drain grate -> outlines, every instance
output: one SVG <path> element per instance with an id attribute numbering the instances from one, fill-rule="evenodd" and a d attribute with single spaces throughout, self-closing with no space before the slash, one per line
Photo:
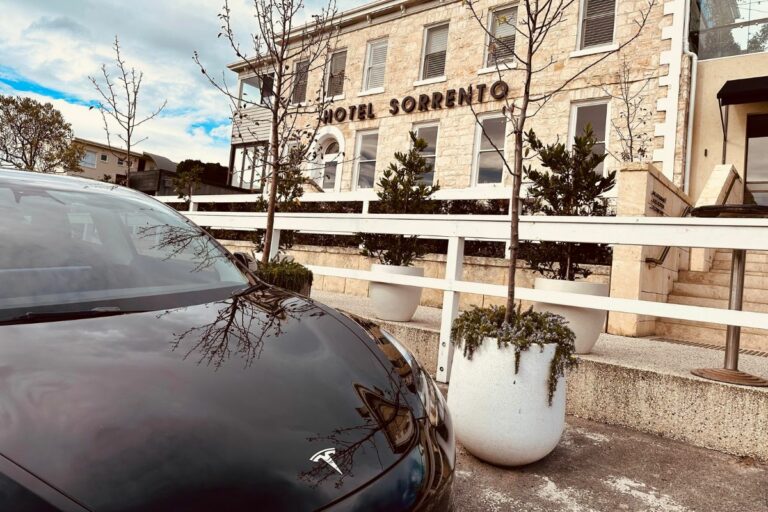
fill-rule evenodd
<path id="1" fill-rule="evenodd" d="M 721 352 L 725 350 L 725 346 L 718 346 L 702 343 L 680 340 L 676 340 L 658 337 L 653 337 L 652 340 L 675 344 L 695 347 L 700 348 L 704 348 L 721 351 Z M 768 358 L 768 352 L 749 349 L 739 349 L 740 354 L 750 355 Z"/>

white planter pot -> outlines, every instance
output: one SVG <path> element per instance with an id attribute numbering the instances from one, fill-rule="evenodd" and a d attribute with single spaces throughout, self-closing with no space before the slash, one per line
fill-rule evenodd
<path id="1" fill-rule="evenodd" d="M 557 445 L 565 427 L 565 380 L 560 378 L 550 407 L 548 400 L 549 369 L 557 347 L 553 344 L 545 345 L 543 352 L 537 344 L 521 353 L 519 372 L 515 375 L 515 354 L 513 346 L 499 349 L 495 339 L 486 339 L 475 352 L 472 360 L 467 360 L 459 350 L 454 354 L 448 398 L 448 403 L 457 438 L 468 451 L 480 459 L 497 465 L 514 466 L 532 463 L 548 455 Z"/>
<path id="2" fill-rule="evenodd" d="M 575 350 L 577 354 L 586 354 L 590 352 L 599 338 L 605 324 L 607 312 L 600 310 L 535 302 L 533 307 L 537 311 L 548 311 L 562 316 L 568 321 L 568 325 L 575 335 Z M 609 288 L 607 284 L 573 281 L 557 280 L 542 278 L 535 278 L 534 289 L 541 290 L 577 293 L 598 296 L 609 296 Z"/>
<path id="3" fill-rule="evenodd" d="M 411 320 L 420 302 L 422 288 L 417 287 L 376 282 L 372 281 L 369 286 L 369 295 L 374 309 L 374 313 L 377 318 L 384 320 L 406 322 Z M 372 264 L 371 271 L 378 272 L 423 277 L 423 268 L 417 267 L 398 266 L 377 264 Z"/>

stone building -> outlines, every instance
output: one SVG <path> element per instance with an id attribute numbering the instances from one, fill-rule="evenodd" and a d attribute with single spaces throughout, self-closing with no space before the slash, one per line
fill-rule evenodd
<path id="1" fill-rule="evenodd" d="M 467 189 L 509 185 L 510 179 L 493 147 L 500 147 L 508 159 L 512 156 L 510 125 L 501 113 L 504 104 L 521 95 L 521 75 L 510 55 L 497 54 L 488 35 L 463 2 L 452 0 L 378 0 L 338 15 L 328 78 L 319 71 L 310 73 L 292 101 L 311 102 L 313 93 L 325 83 L 324 94 L 333 98 L 331 109 L 323 114 L 316 140 L 320 150 L 317 165 L 308 166 L 307 171 L 325 191 L 353 191 L 370 188 L 396 152 L 408 149 L 410 129 L 428 141 L 428 157 L 434 164 L 433 178 L 442 188 Z M 641 35 L 619 53 L 608 56 L 571 83 L 545 105 L 529 124 L 545 142 L 570 140 L 590 122 L 602 149 L 610 153 L 601 172 L 619 168 L 622 160 L 620 86 L 623 63 L 629 64 L 626 82 L 633 92 L 640 89 L 646 121 L 633 135 L 647 146 L 642 160 L 652 161 L 666 176 L 681 185 L 684 153 L 684 123 L 688 78 L 683 56 L 685 1 L 656 2 Z M 599 60 L 633 35 L 641 12 L 648 6 L 647 0 L 582 0 L 573 3 L 561 24 L 554 28 L 536 59 L 540 63 L 553 62 L 537 79 L 533 93 L 549 92 L 578 70 Z M 233 181 L 242 180 L 244 162 L 269 140 L 268 121 L 252 125 L 264 115 L 264 109 L 253 107 L 245 109 L 252 130 L 235 125 L 231 161 Z M 521 8 L 516 2 L 490 0 L 477 4 L 477 11 L 497 37 L 513 45 L 515 34 L 512 28 Z M 229 67 L 239 75 L 239 93 L 253 99 L 264 85 L 248 74 L 249 66 L 241 62 Z M 494 143 L 483 140 L 475 113 Z M 250 176 L 244 180 L 259 183 L 259 177 Z"/>
<path id="2" fill-rule="evenodd" d="M 611 193 L 619 216 L 682 216 L 695 206 L 747 202 L 768 203 L 768 13 L 757 0 L 656 0 L 641 34 L 617 54 L 605 55 L 631 38 L 648 0 L 577 0 L 548 37 L 537 60 L 548 68 L 536 78 L 533 94 L 551 91 L 581 68 L 593 65 L 548 101 L 528 124 L 544 142 L 568 141 L 589 122 L 608 156 L 601 171 L 620 170 L 618 185 Z M 488 42 L 490 38 L 463 2 L 451 0 L 380 0 L 342 13 L 337 19 L 329 75 L 311 72 L 291 100 L 312 103 L 314 90 L 333 98 L 333 105 L 319 116 L 317 161 L 307 164 L 305 171 L 323 190 L 337 192 L 336 200 L 367 200 L 379 173 L 392 161 L 394 152 L 408 149 L 410 129 L 429 142 L 427 157 L 435 165 L 431 178 L 454 198 L 489 197 L 489 189 L 507 190 L 511 182 L 493 146 L 512 159 L 510 124 L 504 118 L 502 106 L 521 95 L 521 70 Z M 611 265 L 591 278 L 610 282 L 610 297 L 728 308 L 730 252 L 692 248 L 615 246 Z M 607 331 L 630 336 L 654 336 L 723 346 L 726 332 L 722 325 L 610 312 Z M 243 169 L 248 155 L 257 155 L 269 142 L 269 124 L 258 107 L 250 107 L 234 125 L 230 167 L 233 179 L 262 185 L 260 170 Z M 508 25 L 518 19 L 523 3 L 491 0 L 476 2 L 476 10 L 487 29 L 509 45 L 517 43 Z M 765 311 L 768 306 L 768 254 L 752 253 L 747 255 L 746 310 Z M 641 103 L 644 120 L 633 132 L 644 150 L 630 165 L 623 156 L 622 129 L 627 118 L 620 98 L 623 84 Z M 293 248 L 301 262 L 364 269 L 371 265 L 352 250 L 330 254 L 329 248 Z M 503 262 L 483 258 L 465 266 L 480 282 L 504 283 Z M 260 97 L 266 90 L 242 62 L 229 66 L 237 75 L 240 96 Z M 367 294 L 367 282 L 327 276 L 318 283 L 322 289 L 356 295 Z M 743 329 L 742 347 L 760 350 L 768 348 L 768 329 Z M 444 275 L 442 255 L 420 262 L 429 277 Z M 465 295 L 461 305 L 494 303 L 492 298 Z M 438 296 L 424 293 L 421 303 L 437 305 Z M 519 282 L 530 285 L 530 275 L 518 269 Z M 317 123 L 317 114 L 300 124 Z"/>

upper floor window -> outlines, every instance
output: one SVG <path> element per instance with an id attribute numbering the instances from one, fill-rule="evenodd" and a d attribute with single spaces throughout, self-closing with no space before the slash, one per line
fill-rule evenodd
<path id="1" fill-rule="evenodd" d="M 346 49 L 338 52 L 333 53 L 330 60 L 326 91 L 326 95 L 330 97 L 341 95 L 344 89 L 344 85 L 346 61 L 347 54 Z"/>
<path id="2" fill-rule="evenodd" d="M 714 58 L 768 51 L 768 9 L 757 0 L 691 0 L 690 19 L 690 41 L 692 50 L 696 52 L 700 59 Z"/>
<path id="3" fill-rule="evenodd" d="M 613 42 L 616 7 L 616 0 L 582 0 L 580 32 L 580 48 L 583 49 L 607 45 Z"/>
<path id="4" fill-rule="evenodd" d="M 428 125 L 421 125 L 416 127 L 415 130 L 417 137 L 423 139 L 427 144 L 427 146 L 422 153 L 422 155 L 426 161 L 429 171 L 423 175 L 421 181 L 428 185 L 432 185 L 434 181 L 437 143 L 438 133 L 439 128 L 437 124 L 430 124 Z"/>
<path id="5" fill-rule="evenodd" d="M 100 156 L 100 160 L 103 162 L 108 162 L 108 155 L 106 154 L 101 154 Z"/>
<path id="6" fill-rule="evenodd" d="M 491 14 L 491 35 L 487 50 L 486 62 L 486 66 L 489 67 L 514 60 L 514 56 L 517 14 L 518 8 L 515 6 L 498 10 Z"/>
<path id="7" fill-rule="evenodd" d="M 475 164 L 476 183 L 480 185 L 485 184 L 500 184 L 503 178 L 506 134 L 506 117 L 496 115 L 482 118 L 477 129 Z"/>
<path id="8" fill-rule="evenodd" d="M 364 90 L 367 91 L 384 87 L 385 69 L 388 44 L 387 39 L 384 39 L 368 43 L 366 59 L 366 63 L 364 81 Z"/>
<path id="9" fill-rule="evenodd" d="M 606 150 L 606 142 L 608 122 L 608 102 L 591 102 L 583 104 L 575 104 L 572 106 L 571 119 L 571 123 L 569 132 L 568 143 L 572 144 L 575 136 L 582 136 L 587 126 L 591 126 L 596 143 L 593 149 L 593 153 L 603 155 Z M 604 161 L 594 170 L 598 175 L 604 175 Z"/>
<path id="10" fill-rule="evenodd" d="M 270 75 L 265 75 L 261 77 L 254 76 L 242 79 L 240 87 L 240 107 L 245 108 L 261 104 L 268 104 L 273 94 L 273 77 Z"/>
<path id="11" fill-rule="evenodd" d="M 306 97 L 308 80 L 309 60 L 297 62 L 294 69 L 294 78 L 293 76 L 294 86 L 291 101 L 294 103 L 301 103 L 306 101 Z"/>
<path id="12" fill-rule="evenodd" d="M 80 161 L 80 165 L 84 167 L 95 168 L 96 166 L 96 152 L 90 151 L 86 151 Z"/>
<path id="13" fill-rule="evenodd" d="M 373 188 L 375 180 L 375 171 L 377 154 L 378 138 L 378 132 L 365 132 L 358 134 L 357 147 L 357 188 Z"/>
<path id="14" fill-rule="evenodd" d="M 120 166 L 124 165 L 124 159 L 122 158 L 118 158 L 117 163 Z"/>
<path id="15" fill-rule="evenodd" d="M 448 36 L 448 24 L 445 24 L 437 26 L 429 27 L 426 31 L 423 51 L 421 79 L 425 79 L 441 77 L 445 76 L 445 69 L 447 48 Z"/>

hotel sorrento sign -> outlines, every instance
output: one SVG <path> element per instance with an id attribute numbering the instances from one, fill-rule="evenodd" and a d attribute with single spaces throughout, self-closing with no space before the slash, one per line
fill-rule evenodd
<path id="1" fill-rule="evenodd" d="M 490 100 L 500 100 L 506 98 L 509 92 L 509 86 L 504 80 L 497 80 L 490 87 L 484 83 L 470 85 L 466 88 L 448 89 L 444 92 L 440 91 L 435 91 L 430 94 L 423 93 L 416 96 L 407 95 L 400 99 L 396 98 L 390 99 L 388 113 L 394 116 L 402 113 L 423 112 L 470 105 L 474 102 L 481 103 Z M 341 123 L 349 121 L 372 119 L 376 117 L 372 102 L 341 107 L 330 108 L 323 111 L 321 118 L 323 124 Z"/>

